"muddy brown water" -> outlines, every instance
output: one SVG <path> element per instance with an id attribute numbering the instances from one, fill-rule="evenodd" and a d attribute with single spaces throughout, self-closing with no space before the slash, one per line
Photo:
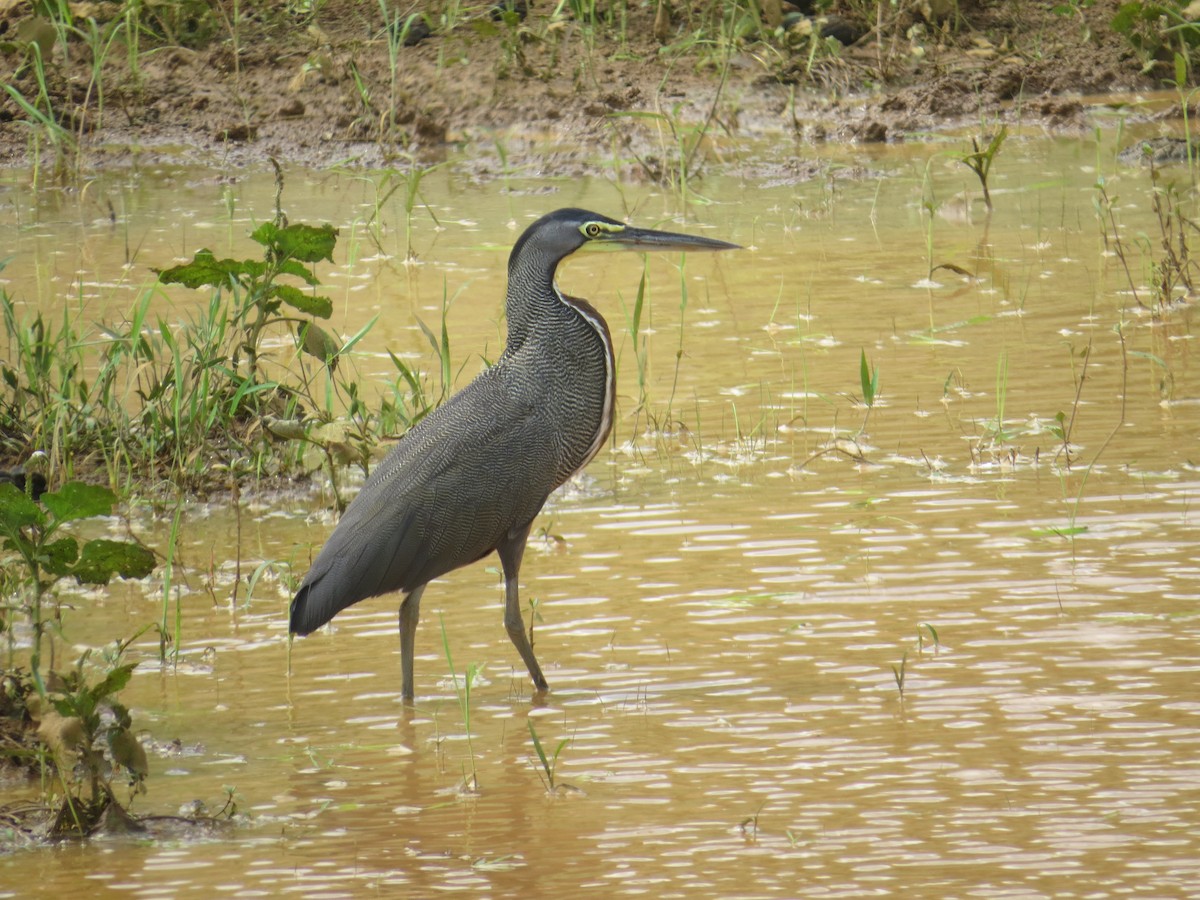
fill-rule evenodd
<path id="1" fill-rule="evenodd" d="M 382 248 L 366 236 L 378 181 L 362 174 L 291 172 L 285 204 L 293 221 L 332 221 L 343 229 L 336 265 L 322 270 L 345 334 L 380 316 L 354 360 L 367 380 L 389 378 L 385 347 L 430 366 L 415 316 L 437 325 L 444 296 L 460 384 L 502 348 L 500 301 L 506 252 L 525 221 L 556 206 L 576 205 L 745 243 L 742 254 L 650 258 L 644 399 L 622 302 L 632 304 L 643 263 L 635 254 L 579 254 L 559 274 L 564 289 L 589 297 L 610 320 L 619 349 L 621 408 L 612 446 L 547 505 L 523 568 L 524 597 L 539 601 L 534 641 L 553 691 L 538 704 L 503 629 L 496 559 L 455 572 L 427 590 L 418 638 L 416 710 L 401 705 L 394 596 L 360 604 L 287 652 L 286 591 L 272 570 L 231 605 L 234 580 L 267 561 L 302 571 L 333 525 L 327 496 L 189 507 L 183 520 L 182 650 L 177 666 L 160 667 L 145 640 L 131 651 L 143 662 L 126 696 L 148 740 L 183 748 L 156 751 L 142 812 L 171 812 L 197 798 L 219 806 L 224 785 L 235 787 L 244 819 L 208 839 L 111 840 L 0 857 L 0 897 L 54 896 L 83 887 L 135 896 L 426 896 L 453 891 L 489 896 L 815 897 L 885 895 L 907 888 L 926 896 L 1183 896 L 1200 884 L 1200 566 L 1195 561 L 1200 403 L 1190 306 L 1157 318 L 1138 312 L 1119 258 L 1108 252 L 1093 207 L 1097 174 L 1107 177 L 1139 291 L 1151 275 L 1136 233 L 1153 234 L 1148 173 L 1116 168 L 1110 143 L 1027 138 L 1005 146 L 994 176 L 995 216 L 953 199 L 972 179 L 942 145 L 826 149 L 832 164 L 869 166 L 866 178 L 796 184 L 707 179 L 682 223 L 677 200 L 645 186 L 513 176 L 504 184 L 470 184 L 441 169 L 422 184 L 440 228 L 418 207 L 411 228 L 418 264 L 404 266 L 405 216 L 393 200 L 384 208 Z M 4 213 L 15 256 L 1 276 L 15 297 L 96 319 L 125 308 L 155 267 L 207 244 L 220 253 L 250 253 L 246 231 L 271 214 L 271 178 L 164 169 L 109 175 L 78 197 L 28 197 L 8 175 Z M 123 637 L 160 615 L 160 589 L 123 585 L 75 600 L 66 628 L 75 650 Z M 443 623 L 456 668 L 483 667 L 470 695 L 469 736 L 442 647 Z M 556 791 L 546 790 L 529 725 L 556 759 Z M 875 409 L 861 404 L 862 352 L 880 375 Z M 168 523 L 134 510 L 135 528 L 164 546 Z M 1058 412 L 1073 420 L 1071 466 L 1054 431 Z M 199 294 L 156 299 L 167 315 L 183 315 Z M 929 267 L 929 259 L 979 273 L 977 280 Z M 1006 436 L 993 440 L 999 408 Z"/>

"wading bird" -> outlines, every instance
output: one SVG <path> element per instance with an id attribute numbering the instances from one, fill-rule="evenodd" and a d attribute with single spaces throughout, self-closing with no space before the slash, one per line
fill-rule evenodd
<path id="1" fill-rule="evenodd" d="M 505 627 L 539 692 L 548 688 L 524 628 L 518 593 L 518 575 L 531 524 L 552 492 L 589 463 L 604 443 L 613 423 L 616 366 L 607 322 L 587 301 L 562 294 L 555 282 L 556 268 L 565 257 L 590 244 L 639 250 L 737 250 L 737 245 L 711 239 L 631 227 L 597 213 L 563 208 L 534 221 L 517 240 L 509 258 L 506 302 L 507 340 L 499 359 L 449 400 L 417 423 L 370 475 L 318 555 L 291 604 L 290 631 L 304 636 L 330 621 L 339 611 L 361 600 L 397 590 L 405 593 L 399 609 L 403 698 L 413 700 L 413 649 L 421 596 L 429 581 L 497 551 L 505 580 Z"/>

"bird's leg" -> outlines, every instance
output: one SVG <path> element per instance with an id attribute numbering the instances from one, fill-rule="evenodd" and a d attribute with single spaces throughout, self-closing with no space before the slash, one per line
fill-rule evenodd
<path id="1" fill-rule="evenodd" d="M 402 674 L 402 698 L 407 702 L 412 702 L 414 698 L 414 651 L 415 633 L 419 618 L 420 601 L 425 585 L 420 585 L 407 595 L 402 602 L 399 612 Z"/>
<path id="2" fill-rule="evenodd" d="M 510 638 L 521 656 L 538 691 L 548 691 L 548 685 L 537 661 L 525 629 L 519 599 L 518 577 L 531 522 L 518 531 L 512 532 L 496 547 L 505 576 L 505 626 Z"/>

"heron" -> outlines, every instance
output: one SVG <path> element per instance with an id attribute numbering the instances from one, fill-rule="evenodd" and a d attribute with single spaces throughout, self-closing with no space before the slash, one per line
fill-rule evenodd
<path id="1" fill-rule="evenodd" d="M 338 612 L 363 599 L 402 591 L 399 616 L 403 700 L 414 701 L 414 643 L 422 595 L 429 581 L 497 552 L 502 567 L 505 593 L 504 625 L 539 694 L 549 688 L 526 633 L 519 600 L 518 577 L 532 523 L 553 491 L 585 467 L 602 447 L 614 423 L 615 363 L 611 336 L 605 319 L 588 301 L 562 293 L 555 280 L 557 266 L 576 250 L 595 245 L 646 251 L 710 251 L 739 249 L 737 245 L 710 238 L 635 227 L 597 213 L 572 208 L 553 211 L 534 221 L 517 239 L 509 257 L 505 308 L 507 331 L 505 348 L 495 363 L 408 430 L 366 480 L 317 555 L 291 603 L 289 631 L 305 636 L 329 622 Z"/>

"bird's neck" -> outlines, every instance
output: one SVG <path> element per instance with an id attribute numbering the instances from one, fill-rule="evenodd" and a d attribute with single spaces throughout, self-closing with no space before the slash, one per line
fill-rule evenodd
<path id="1" fill-rule="evenodd" d="M 507 350 L 514 353 L 540 325 L 562 314 L 564 308 L 559 296 L 555 280 L 556 263 L 533 259 L 514 260 L 510 260 L 506 301 L 507 335 Z"/>

